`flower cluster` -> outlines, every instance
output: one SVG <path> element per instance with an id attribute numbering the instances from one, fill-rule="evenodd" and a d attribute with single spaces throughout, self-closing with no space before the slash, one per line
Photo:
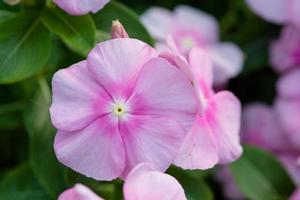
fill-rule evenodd
<path id="1" fill-rule="evenodd" d="M 217 27 L 215 20 L 199 11 L 193 10 L 194 14 L 204 17 L 194 38 L 190 38 L 195 32 L 188 28 L 178 27 L 176 35 L 171 35 L 166 38 L 165 49 L 161 48 L 156 49 L 139 40 L 129 38 L 127 33 L 119 22 L 113 22 L 111 40 L 100 43 L 90 51 L 87 59 L 55 73 L 52 82 L 53 97 L 50 112 L 52 123 L 57 129 L 54 145 L 55 154 L 60 162 L 78 172 L 93 179 L 109 181 L 118 178 L 125 180 L 124 189 L 125 200 L 176 199 L 181 200 L 186 199 L 182 188 L 174 178 L 164 173 L 170 165 L 174 164 L 185 169 L 208 169 L 219 163 L 228 163 L 237 159 L 242 153 L 242 148 L 239 140 L 241 105 L 237 97 L 229 91 L 214 92 L 213 82 L 222 83 L 240 70 L 243 58 L 242 54 L 234 44 L 217 44 L 217 36 L 209 39 L 208 26 L 216 36 Z M 59 199 L 83 199 L 92 200 L 101 199 L 83 185 L 77 185 L 62 194 Z M 178 45 L 178 39 L 185 44 L 185 40 L 198 38 L 201 33 L 201 45 L 193 45 L 188 48 Z M 187 13 L 192 9 L 183 6 L 176 9 L 188 25 Z M 162 13 L 154 9 L 149 13 L 154 15 Z M 67 1 L 57 1 L 62 8 Z M 231 60 L 231 56 L 236 57 L 234 63 L 226 62 Z M 221 74 L 226 74 L 222 81 L 218 82 Z M 175 38 L 179 36 L 186 36 L 186 38 Z M 221 55 L 229 56 L 224 59 Z M 76 2 L 73 6 L 79 6 Z"/>

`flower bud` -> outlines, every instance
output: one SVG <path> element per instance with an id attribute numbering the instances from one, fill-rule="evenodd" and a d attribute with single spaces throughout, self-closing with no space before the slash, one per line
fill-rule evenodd
<path id="1" fill-rule="evenodd" d="M 128 34 L 121 23 L 117 20 L 116 20 L 112 22 L 111 37 L 111 39 L 122 38 L 129 38 Z"/>

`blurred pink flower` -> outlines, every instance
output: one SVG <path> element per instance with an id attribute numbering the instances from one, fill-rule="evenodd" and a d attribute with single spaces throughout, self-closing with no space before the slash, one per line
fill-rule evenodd
<path id="1" fill-rule="evenodd" d="M 186 198 L 182 186 L 178 183 L 176 179 L 169 175 L 163 173 L 156 170 L 148 164 L 142 163 L 135 167 L 129 174 L 126 179 L 124 186 L 124 194 L 125 200 L 186 200 Z"/>
<path id="2" fill-rule="evenodd" d="M 295 27 L 290 25 L 283 28 L 280 38 L 276 41 L 272 43 L 271 48 L 271 64 L 274 69 L 279 72 L 283 72 L 288 70 L 294 67 L 300 67 L 300 28 Z"/>
<path id="3" fill-rule="evenodd" d="M 265 20 L 279 24 L 295 24 L 300 26 L 300 1 L 298 0 L 246 0 L 246 1 L 252 10 L 258 15 L 265 19 Z"/>
<path id="4" fill-rule="evenodd" d="M 169 54 L 162 55 L 173 61 L 177 67 L 184 71 L 193 84 L 198 98 L 198 112 L 197 117 L 192 129 L 187 135 L 182 146 L 175 162 L 176 165 L 185 169 L 205 169 L 213 167 L 216 163 L 227 163 L 233 161 L 239 157 L 243 151 L 239 141 L 240 122 L 241 106 L 239 101 L 230 91 L 223 91 L 216 93 L 212 90 L 212 65 L 209 58 L 207 58 L 207 52 L 199 48 L 193 48 L 189 54 L 189 65 L 184 58 Z"/>
<path id="5" fill-rule="evenodd" d="M 91 12 L 95 13 L 104 7 L 109 1 L 110 0 L 53 0 L 53 2 L 59 6 L 59 7 L 67 12 L 72 15 L 83 15 L 88 13 Z"/>
<path id="6" fill-rule="evenodd" d="M 58 200 L 104 200 L 100 197 L 99 197 L 92 191 L 87 187 L 81 184 L 76 184 L 74 187 L 67 190 L 62 193 L 58 198 Z"/>
<path id="7" fill-rule="evenodd" d="M 58 71 L 52 79 L 53 99 L 50 112 L 53 125 L 58 129 L 54 146 L 55 152 L 59 161 L 78 172 L 98 180 L 111 180 L 118 177 L 125 177 L 132 168 L 142 162 L 148 162 L 161 171 L 165 171 L 174 160 L 186 134 L 193 125 L 197 109 L 195 92 L 190 82 L 180 70 L 170 64 L 166 59 L 160 58 L 155 50 L 146 44 L 138 40 L 126 38 L 110 40 L 99 44 L 89 53 L 87 60 L 78 63 L 68 68 Z"/>
<path id="8" fill-rule="evenodd" d="M 153 7 L 146 11 L 141 18 L 145 26 L 157 41 L 157 46 L 162 49 L 166 49 L 165 38 L 169 35 L 173 38 L 180 53 L 187 55 L 193 47 L 200 47 L 209 53 L 213 63 L 214 83 L 218 85 L 226 83 L 228 79 L 234 77 L 239 74 L 243 66 L 244 58 L 242 51 L 233 43 L 219 43 L 219 37 L 218 22 L 214 17 L 194 8 L 187 6 L 181 5 L 176 7 L 173 13 L 163 8 Z"/>
<path id="9" fill-rule="evenodd" d="M 289 200 L 300 200 L 300 188 L 298 188 L 293 194 Z"/>

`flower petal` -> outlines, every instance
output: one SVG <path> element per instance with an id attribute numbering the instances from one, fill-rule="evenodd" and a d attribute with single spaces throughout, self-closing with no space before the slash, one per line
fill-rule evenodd
<path id="1" fill-rule="evenodd" d="M 53 95 L 52 104 L 50 108 L 50 113 L 52 122 L 55 127 L 62 130 L 69 131 L 73 131 L 81 129 L 88 125 L 97 118 L 102 115 L 108 113 L 108 106 L 111 99 L 103 88 L 98 84 L 96 80 L 92 78 L 86 66 L 86 61 L 82 61 L 68 68 L 57 71 L 55 74 L 52 81 L 52 89 Z"/>
<path id="2" fill-rule="evenodd" d="M 95 194 L 95 193 L 85 186 L 81 184 L 76 184 L 74 187 L 67 190 L 62 193 L 58 198 L 58 200 L 103 200 L 103 199 Z"/>
<path id="3" fill-rule="evenodd" d="M 218 147 L 218 152 L 220 163 L 226 163 L 231 162 L 238 158 L 242 153 L 242 148 L 240 144 L 240 137 L 239 137 L 241 117 L 241 105 L 238 99 L 231 92 L 223 91 L 216 94 L 213 98 L 209 100 L 208 106 L 206 110 L 206 116 L 208 123 L 210 126 L 214 135 L 214 137 Z"/>
<path id="4" fill-rule="evenodd" d="M 183 189 L 176 179 L 169 175 L 156 171 L 148 164 L 142 163 L 133 169 L 128 176 L 124 185 L 124 195 L 126 200 L 182 200 L 186 200 L 185 194 Z"/>
<path id="5" fill-rule="evenodd" d="M 170 31 L 172 19 L 171 13 L 169 10 L 159 7 L 154 7 L 156 6 L 152 7 L 142 14 L 141 19 L 143 23 L 148 30 L 152 36 L 158 40 L 164 40 L 168 32 Z"/>
<path id="6" fill-rule="evenodd" d="M 72 15 L 83 15 L 89 13 L 87 12 L 91 12 L 95 13 L 104 7 L 109 1 L 110 0 L 53 0 L 59 7 L 67 12 Z"/>
<path id="7" fill-rule="evenodd" d="M 300 86 L 300 69 L 296 69 L 298 70 L 294 70 L 284 75 L 280 78 L 278 83 L 277 86 L 277 90 L 280 96 L 284 98 L 300 98 L 300 91 L 298 86 Z"/>
<path id="8" fill-rule="evenodd" d="M 289 199 L 290 200 L 299 200 L 300 198 L 300 188 L 298 188 L 292 195 Z"/>
<path id="9" fill-rule="evenodd" d="M 286 23 L 288 22 L 289 14 L 288 16 L 289 4 L 293 1 L 281 0 L 246 0 L 246 1 L 250 7 L 255 13 L 263 18 L 268 21 L 280 24 Z"/>
<path id="10" fill-rule="evenodd" d="M 116 39 L 107 41 L 98 44 L 90 53 L 87 60 L 88 66 L 89 71 L 93 74 L 95 78 L 112 96 L 116 100 L 123 98 L 127 99 L 130 94 L 136 78 L 142 66 L 150 59 L 157 55 L 156 51 L 145 43 L 135 39 L 125 38 Z"/>
<path id="11" fill-rule="evenodd" d="M 196 121 L 191 131 L 187 135 L 174 163 L 176 165 L 182 168 L 187 169 L 206 169 L 211 168 L 219 162 L 217 145 L 210 127 L 205 118 L 198 116 L 197 117 Z"/>
<path id="12" fill-rule="evenodd" d="M 229 79 L 234 77 L 240 73 L 242 69 L 244 60 L 244 56 L 243 53 L 239 47 L 232 43 L 220 43 L 212 46 L 210 50 L 213 64 L 213 68 L 214 84 L 216 85 L 220 85 L 226 83 Z"/>
<path id="13" fill-rule="evenodd" d="M 118 129 L 118 120 L 113 118 L 109 115 L 105 115 L 94 122 L 86 128 L 79 131 L 71 132 L 67 132 L 58 130 L 55 140 L 54 147 L 57 158 L 60 162 L 78 172 L 98 180 L 111 180 L 118 177 L 121 173 L 125 166 L 125 154 L 122 141 Z"/>
<path id="14" fill-rule="evenodd" d="M 136 86 L 128 102 L 132 108 L 132 114 L 137 115 L 150 115 L 167 116 L 172 118 L 178 122 L 183 127 L 185 131 L 189 131 L 194 123 L 197 109 L 197 105 L 195 92 L 189 80 L 179 69 L 172 65 L 164 59 L 160 58 L 156 58 L 151 60 L 143 66 L 136 83 Z"/>
<path id="15" fill-rule="evenodd" d="M 180 5 L 175 7 L 174 14 L 175 19 L 174 24 L 175 22 L 174 26 L 181 26 L 195 30 L 197 30 L 197 32 L 201 33 L 201 38 L 207 43 L 212 43 L 218 40 L 219 35 L 218 24 L 217 20 L 211 15 L 208 14 L 192 7 L 183 5 Z"/>

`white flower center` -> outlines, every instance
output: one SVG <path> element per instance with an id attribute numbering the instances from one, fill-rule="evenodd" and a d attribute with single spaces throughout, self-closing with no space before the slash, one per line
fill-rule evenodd
<path id="1" fill-rule="evenodd" d="M 196 45 L 195 40 L 191 37 L 184 37 L 183 39 L 182 37 L 181 43 L 182 47 L 186 49 L 189 49 L 195 46 Z"/>
<path id="2" fill-rule="evenodd" d="M 112 111 L 114 115 L 119 117 L 124 115 L 127 111 L 126 107 L 124 103 L 117 103 L 113 105 L 113 109 Z"/>

